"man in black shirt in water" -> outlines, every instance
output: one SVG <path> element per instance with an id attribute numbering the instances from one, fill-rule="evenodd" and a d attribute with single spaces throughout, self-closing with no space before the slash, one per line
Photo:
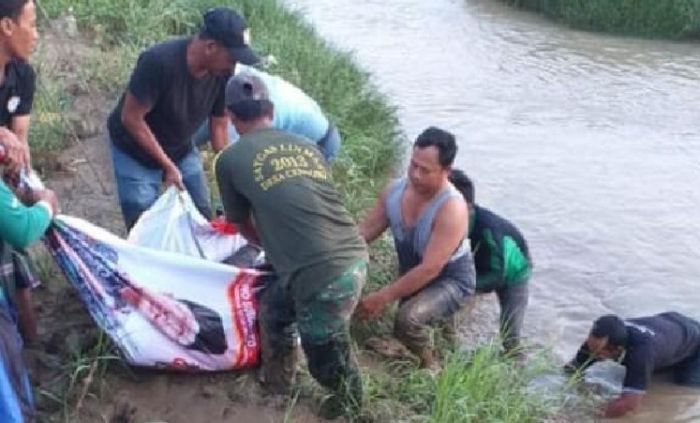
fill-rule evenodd
<path id="1" fill-rule="evenodd" d="M 573 360 L 564 367 L 568 371 L 584 370 L 596 361 L 607 359 L 618 360 L 626 369 L 626 374 L 621 395 L 606 405 L 605 410 L 606 417 L 619 417 L 638 407 L 654 371 L 668 369 L 673 371 L 675 381 L 679 384 L 700 388 L 700 323 L 677 312 L 668 312 L 652 316 L 635 318 L 624 320 L 615 315 L 605 315 L 595 321 L 588 337 Z"/>

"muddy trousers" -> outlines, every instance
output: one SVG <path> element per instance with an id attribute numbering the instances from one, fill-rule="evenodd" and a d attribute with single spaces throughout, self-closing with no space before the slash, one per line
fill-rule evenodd
<path id="1" fill-rule="evenodd" d="M 394 335 L 414 353 L 419 354 L 426 349 L 435 347 L 432 337 L 432 328 L 450 319 L 473 298 L 473 289 L 464 287 L 463 282 L 450 278 L 440 278 L 433 281 L 427 286 L 413 295 L 401 301 L 396 317 L 394 327 Z"/>
<path id="2" fill-rule="evenodd" d="M 310 373 L 320 384 L 330 390 L 341 406 L 353 411 L 360 408 L 362 399 L 362 386 L 358 367 L 352 351 L 349 331 L 350 319 L 357 304 L 366 275 L 367 261 L 361 260 L 351 266 L 340 276 L 323 289 L 304 299 L 294 295 L 289 283 L 277 279 L 264 289 L 260 302 L 259 319 L 260 323 L 262 358 L 261 379 L 267 389 L 277 393 L 288 393 L 296 373 L 296 333 L 298 330 L 302 348 L 307 359 Z"/>
<path id="3" fill-rule="evenodd" d="M 529 286 L 527 280 L 519 284 L 511 286 L 506 286 L 490 290 L 477 288 L 477 293 L 485 293 L 495 291 L 500 305 L 500 331 L 503 341 L 503 347 L 508 352 L 517 350 L 520 344 L 521 335 L 524 319 L 529 297 Z"/>

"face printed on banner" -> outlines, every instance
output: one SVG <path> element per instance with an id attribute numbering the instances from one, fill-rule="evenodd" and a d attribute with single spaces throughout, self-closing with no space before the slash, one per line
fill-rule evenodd
<path id="1" fill-rule="evenodd" d="M 193 344 L 199 330 L 199 326 L 192 311 L 169 295 L 149 292 L 141 288 L 132 288 L 130 287 L 120 290 L 121 297 L 135 308 L 158 329 L 171 340 L 183 346 L 187 346 Z"/>

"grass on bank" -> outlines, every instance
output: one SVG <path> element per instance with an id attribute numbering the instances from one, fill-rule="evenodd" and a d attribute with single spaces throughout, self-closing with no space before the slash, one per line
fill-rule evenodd
<path id="1" fill-rule="evenodd" d="M 451 350 L 445 352 L 442 371 L 434 377 L 410 364 L 398 363 L 389 367 L 388 374 L 381 377 L 370 374 L 366 383 L 368 408 L 366 413 L 371 421 L 382 421 L 444 423 L 498 422 L 509 423 L 540 423 L 560 412 L 560 402 L 558 398 L 546 398 L 529 386 L 537 377 L 555 372 L 551 357 L 542 351 L 534 355 L 524 364 L 502 355 L 500 346 L 495 343 L 480 346 L 473 351 Z"/>
<path id="2" fill-rule="evenodd" d="M 107 93 L 113 100 L 121 93 L 140 49 L 174 35 L 193 33 L 203 9 L 217 5 L 228 5 L 240 11 L 247 19 L 252 29 L 254 47 L 263 55 L 272 55 L 277 60 L 268 70 L 281 75 L 301 87 L 319 102 L 338 124 L 343 136 L 342 152 L 334 166 L 334 176 L 348 207 L 356 216 L 373 202 L 375 195 L 400 159 L 403 147 L 394 110 L 369 82 L 367 75 L 356 67 L 349 55 L 335 50 L 317 36 L 298 14 L 288 12 L 275 0 L 39 0 L 40 17 L 44 25 L 69 13 L 75 16 L 80 30 L 98 49 L 79 64 L 79 74 L 87 92 Z M 448 354 L 445 369 L 439 378 L 434 379 L 411 364 L 397 361 L 383 362 L 379 368 L 364 373 L 366 405 L 363 418 L 376 421 L 445 422 L 499 421 L 506 422 L 539 421 L 545 408 L 525 390 L 527 372 L 516 371 L 514 364 L 496 354 L 494 348 L 487 346 L 472 354 L 456 353 Z M 63 79 L 54 77 L 54 70 L 39 68 L 39 97 L 46 100 L 38 103 L 35 113 L 61 116 L 72 104 L 62 87 Z M 65 144 L 71 130 L 65 120 L 34 119 L 32 144 L 35 154 Z M 385 240 L 372 247 L 373 260 L 369 286 L 375 288 L 384 284 L 394 275 L 392 246 Z M 69 381 L 88 376 L 91 369 L 102 373 L 109 351 L 99 346 L 76 356 L 67 369 Z M 57 396 L 64 404 L 63 416 L 74 416 L 84 385 L 73 383 L 72 393 Z M 391 315 L 356 331 L 360 339 L 371 333 L 389 333 L 391 324 Z M 103 110 L 111 104 L 94 104 Z M 296 402 L 296 396 L 290 403 L 290 411 Z"/>
<path id="3" fill-rule="evenodd" d="M 700 0 L 675 0 L 671 1 L 649 0 L 503 0 L 508 4 L 541 13 L 549 17 L 563 22 L 577 28 L 623 34 L 655 38 L 671 38 L 675 39 L 700 38 Z"/>

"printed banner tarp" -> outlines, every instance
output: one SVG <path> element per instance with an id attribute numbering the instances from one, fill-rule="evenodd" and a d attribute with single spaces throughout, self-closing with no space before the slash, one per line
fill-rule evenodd
<path id="1" fill-rule="evenodd" d="M 54 258 L 78 293 L 95 322 L 104 330 L 122 351 L 127 361 L 132 365 L 180 370 L 213 371 L 243 368 L 256 365 L 259 354 L 259 340 L 256 323 L 257 309 L 256 293 L 261 274 L 253 269 L 243 269 L 180 254 L 147 248 L 135 245 L 81 219 L 60 215 L 47 233 L 46 242 Z"/>

